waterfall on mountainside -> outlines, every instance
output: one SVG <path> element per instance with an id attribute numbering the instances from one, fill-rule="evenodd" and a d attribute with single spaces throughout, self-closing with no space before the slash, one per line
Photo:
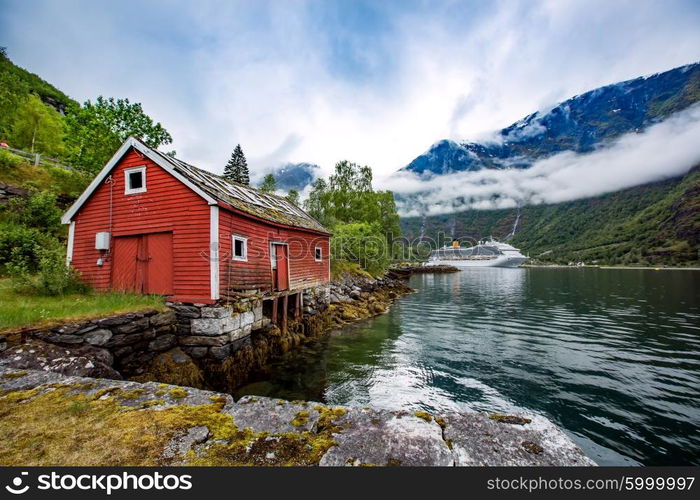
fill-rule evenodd
<path id="1" fill-rule="evenodd" d="M 518 205 L 517 210 L 516 217 L 512 228 L 510 232 L 505 238 L 505 240 L 511 239 L 514 236 L 518 226 L 521 215 L 520 205 L 519 207 Z"/>

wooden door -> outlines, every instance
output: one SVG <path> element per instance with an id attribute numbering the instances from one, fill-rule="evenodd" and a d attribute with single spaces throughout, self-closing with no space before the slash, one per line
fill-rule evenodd
<path id="1" fill-rule="evenodd" d="M 113 290 L 141 293 L 150 293 L 167 295 L 173 293 L 173 269 L 172 232 L 120 237 L 114 238 L 114 250 L 112 272 L 112 286 Z"/>
<path id="2" fill-rule="evenodd" d="M 128 236 L 126 237 L 118 237 L 114 239 L 112 270 L 112 288 L 118 291 L 137 292 L 137 259 L 141 238 L 140 236 Z"/>
<path id="3" fill-rule="evenodd" d="M 289 270 L 287 246 L 282 244 L 273 244 L 272 252 L 273 260 L 273 269 L 274 287 L 276 291 L 281 291 L 289 289 Z"/>
<path id="4" fill-rule="evenodd" d="M 172 232 L 165 232 L 146 235 L 147 264 L 146 269 L 145 292 L 155 294 L 169 295 L 173 293 L 173 265 L 172 242 Z"/>

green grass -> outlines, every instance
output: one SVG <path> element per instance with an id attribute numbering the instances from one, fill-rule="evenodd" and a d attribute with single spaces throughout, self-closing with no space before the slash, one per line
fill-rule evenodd
<path id="1" fill-rule="evenodd" d="M 160 296 L 119 293 L 100 294 L 94 293 L 48 297 L 20 294 L 13 290 L 9 279 L 0 279 L 0 332 L 28 326 L 36 327 L 109 315 L 118 313 L 133 312 L 150 308 L 164 309 L 164 299 Z"/>
<path id="2" fill-rule="evenodd" d="M 338 280 L 343 279 L 346 275 L 357 276 L 372 277 L 371 274 L 361 268 L 359 264 L 337 259 L 331 259 L 331 278 L 334 280 Z"/>
<path id="3" fill-rule="evenodd" d="M 8 184 L 20 187 L 42 191 L 47 190 L 58 195 L 64 195 L 75 198 L 81 194 L 90 181 L 90 177 L 82 172 L 65 170 L 60 168 L 46 165 L 35 166 L 6 150 L 0 148 L 0 180 Z"/>

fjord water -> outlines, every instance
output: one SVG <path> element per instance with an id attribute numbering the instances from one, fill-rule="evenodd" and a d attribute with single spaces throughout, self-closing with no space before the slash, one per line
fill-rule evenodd
<path id="1" fill-rule="evenodd" d="M 440 412 L 469 409 L 496 412 L 538 413 L 559 425 L 600 465 L 665 465 L 700 464 L 700 272 L 671 270 L 585 269 L 484 269 L 469 269 L 455 274 L 414 276 L 410 283 L 418 292 L 395 302 L 389 313 L 336 332 L 276 361 L 241 392 L 296 399 L 322 400 L 330 403 Z"/>

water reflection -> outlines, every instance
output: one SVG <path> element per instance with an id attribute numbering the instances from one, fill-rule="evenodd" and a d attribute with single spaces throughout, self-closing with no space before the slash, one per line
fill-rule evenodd
<path id="1" fill-rule="evenodd" d="M 400 300 L 386 315 L 345 329 L 289 355 L 270 366 L 246 392 L 290 398 L 323 400 L 333 403 L 441 411 L 470 408 L 491 411 L 527 411 L 541 413 L 561 425 L 595 459 L 604 464 L 679 464 L 700 463 L 700 351 L 700 299 L 700 272 L 566 269 L 475 269 L 452 275 L 424 275 L 414 277 L 411 284 L 420 292 Z"/>

